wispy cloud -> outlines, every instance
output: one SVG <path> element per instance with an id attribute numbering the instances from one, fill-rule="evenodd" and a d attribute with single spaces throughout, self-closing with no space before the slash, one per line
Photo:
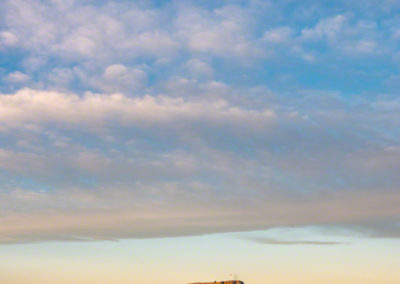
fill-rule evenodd
<path id="1" fill-rule="evenodd" d="M 347 244 L 347 243 L 331 241 L 325 241 L 305 240 L 283 240 L 271 238 L 264 237 L 264 238 L 260 237 L 258 238 L 247 238 L 250 240 L 261 244 L 274 245 L 340 245 Z"/>

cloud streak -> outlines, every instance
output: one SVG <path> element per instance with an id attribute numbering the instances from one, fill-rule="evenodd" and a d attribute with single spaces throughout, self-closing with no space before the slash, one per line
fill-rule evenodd
<path id="1" fill-rule="evenodd" d="M 304 240 L 297 240 L 291 241 L 285 240 L 281 240 L 270 238 L 253 238 L 249 240 L 256 242 L 257 243 L 271 245 L 329 245 L 327 246 L 334 245 L 341 245 L 346 244 L 341 242 L 328 241 L 324 241 Z"/>
<path id="2" fill-rule="evenodd" d="M 67 94 L 55 92 L 37 91 L 29 89 L 25 89 L 10 95 L 1 95 L 0 100 L 1 110 L 0 117 L 2 126 L 16 126 L 27 123 L 54 123 L 74 125 L 80 125 L 85 124 L 92 127 L 103 125 L 108 121 L 116 121 L 116 123 L 129 125 L 136 124 L 161 124 L 184 120 L 203 120 L 213 123 L 223 122 L 238 124 L 247 122 L 251 125 L 258 123 L 265 124 L 274 118 L 274 112 L 267 109 L 258 111 L 244 109 L 229 105 L 228 101 L 218 100 L 212 102 L 196 101 L 192 102 L 186 101 L 182 98 L 173 98 L 165 96 L 157 97 L 152 96 L 136 97 L 132 98 L 121 94 L 105 95 L 88 93 L 82 97 L 72 94 Z"/>

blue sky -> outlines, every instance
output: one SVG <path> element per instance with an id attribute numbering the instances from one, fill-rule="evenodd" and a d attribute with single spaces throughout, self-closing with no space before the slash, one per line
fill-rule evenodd
<path id="1" fill-rule="evenodd" d="M 97 241 L 102 245 L 111 240 L 122 240 L 121 245 L 143 239 L 151 247 L 152 238 L 174 237 L 190 242 L 186 237 L 204 235 L 215 245 L 214 233 L 261 232 L 245 238 L 242 244 L 304 247 L 353 243 L 355 238 L 379 242 L 385 248 L 400 236 L 399 178 L 400 164 L 400 103 L 398 92 L 400 77 L 400 5 L 398 1 L 187 1 L 111 1 L 12 0 L 0 2 L 0 242 L 17 250 L 18 244 L 41 246 L 49 240 L 68 247 L 70 241 Z M 281 228 L 307 229 L 316 227 L 319 231 L 305 235 L 267 234 Z M 337 240 L 338 236 L 346 236 L 352 240 Z"/>

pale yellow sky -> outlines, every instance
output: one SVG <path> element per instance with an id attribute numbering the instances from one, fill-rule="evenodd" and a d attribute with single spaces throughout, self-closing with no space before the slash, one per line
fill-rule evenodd
<path id="1" fill-rule="evenodd" d="M 346 244 L 338 245 L 275 245 L 261 244 L 244 239 L 251 233 L 241 234 L 223 234 L 195 237 L 137 240 L 128 240 L 117 242 L 63 243 L 51 243 L 12 245 L 0 246 L 0 283 L 15 284 L 96 284 L 109 283 L 128 284 L 132 283 L 151 284 L 185 283 L 193 281 L 204 281 L 225 280 L 235 274 L 247 284 L 279 283 L 286 284 L 342 283 L 347 284 L 396 284 L 400 282 L 398 270 L 400 266 L 400 242 L 395 240 L 340 238 Z M 256 232 L 257 236 L 265 232 Z"/>

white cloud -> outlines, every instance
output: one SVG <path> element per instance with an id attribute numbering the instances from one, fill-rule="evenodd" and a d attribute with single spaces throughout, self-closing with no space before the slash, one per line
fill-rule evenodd
<path id="1" fill-rule="evenodd" d="M 211 66 L 205 62 L 195 58 L 188 60 L 185 64 L 185 66 L 190 73 L 195 76 L 203 77 L 208 77 L 212 76 L 213 72 L 213 70 Z"/>
<path id="2" fill-rule="evenodd" d="M 137 90 L 145 86 L 147 82 L 147 77 L 146 73 L 142 70 L 138 68 L 130 68 L 125 66 L 121 64 L 116 64 L 107 66 L 102 76 L 103 77 L 99 84 L 101 85 L 101 89 L 107 92 L 113 93 L 114 92 L 124 92 L 128 91 Z"/>
<path id="3" fill-rule="evenodd" d="M 338 34 L 340 34 L 344 27 L 347 23 L 347 17 L 344 15 L 339 15 L 321 20 L 312 28 L 304 28 L 301 32 L 301 37 L 306 40 L 317 40 L 325 37 L 329 40 L 335 40 Z"/>
<path id="4" fill-rule="evenodd" d="M 184 7 L 180 12 L 176 20 L 175 25 L 179 37 L 186 43 L 188 48 L 193 52 L 208 53 L 224 57 L 229 56 L 234 56 L 248 58 L 263 56 L 263 51 L 255 43 L 248 28 L 247 18 L 243 11 L 238 8 L 228 7 L 224 9 L 216 10 L 209 12 L 198 8 L 188 7 Z"/>
<path id="5" fill-rule="evenodd" d="M 16 35 L 11 32 L 7 31 L 2 31 L 4 32 L 0 32 L 0 46 L 14 46 L 18 43 L 18 39 Z"/>
<path id="6" fill-rule="evenodd" d="M 369 40 L 358 40 L 360 41 L 352 42 L 348 43 L 347 45 L 342 48 L 347 52 L 351 54 L 367 54 L 372 53 L 376 51 L 377 43 L 373 41 Z"/>
<path id="7" fill-rule="evenodd" d="M 274 111 L 266 109 L 260 111 L 244 109 L 234 106 L 223 100 L 207 101 L 186 101 L 181 98 L 174 98 L 165 96 L 159 97 L 149 96 L 132 98 L 121 94 L 105 95 L 88 93 L 82 97 L 72 94 L 44 91 L 37 91 L 29 89 L 23 89 L 11 95 L 0 95 L 0 120 L 2 125 L 11 126 L 22 126 L 26 123 L 55 123 L 62 124 L 102 126 L 106 121 L 112 120 L 124 124 L 139 124 L 168 123 L 173 121 L 186 120 L 218 121 L 222 123 L 245 124 L 257 126 L 257 123 L 267 123 L 273 119 Z M 126 69 L 121 66 L 115 66 L 108 70 L 110 76 Z"/>
<path id="8" fill-rule="evenodd" d="M 67 5 L 61 5 L 57 3 L 17 0 L 19 1 L 8 1 L 4 6 L 7 11 L 6 24 L 18 39 L 19 46 L 39 54 L 48 56 L 56 55 L 66 60 L 78 61 L 83 58 L 94 59 L 100 62 L 109 62 L 113 59 L 120 58 L 121 53 L 131 58 L 136 58 L 140 56 L 158 57 L 174 52 L 178 46 L 175 40 L 166 32 L 162 31 L 158 21 L 160 11 L 141 9 L 132 3 L 127 9 L 126 4 L 106 4 L 102 7 L 75 3 L 71 2 Z M 10 43 L 12 37 L 10 32 L 3 33 Z"/>
<path id="9" fill-rule="evenodd" d="M 74 71 L 68 68 L 53 68 L 47 75 L 47 79 L 49 87 L 54 88 L 62 88 L 67 89 L 75 77 Z"/>
<path id="10" fill-rule="evenodd" d="M 285 43 L 289 42 L 292 38 L 293 34 L 293 30 L 289 27 L 283 26 L 284 27 L 279 27 L 268 30 L 264 33 L 263 39 L 271 43 Z"/>
<path id="11" fill-rule="evenodd" d="M 347 15 L 335 15 L 337 16 L 320 19 L 314 27 L 310 28 L 305 28 L 301 30 L 301 34 L 298 38 L 300 47 L 306 50 L 307 45 L 314 43 L 325 43 L 332 51 L 341 53 L 347 56 L 365 56 L 379 54 L 390 53 L 392 48 L 389 44 L 384 45 L 379 42 L 383 40 L 381 35 L 379 34 L 376 22 L 360 19 L 356 21 L 351 17 Z"/>
<path id="12" fill-rule="evenodd" d="M 29 75 L 23 73 L 19 71 L 14 71 L 16 72 L 9 73 L 5 78 L 6 81 L 12 83 L 21 84 L 26 83 L 31 80 L 30 79 Z"/>

